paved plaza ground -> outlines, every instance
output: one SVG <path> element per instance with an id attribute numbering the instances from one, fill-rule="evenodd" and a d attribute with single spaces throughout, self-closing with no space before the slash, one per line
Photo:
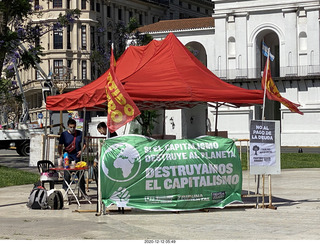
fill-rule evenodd
<path id="1" fill-rule="evenodd" d="M 62 210 L 32 210 L 27 208 L 26 203 L 33 185 L 26 185 L 0 188 L 0 240 L 37 240 L 41 239 L 60 240 L 144 240 L 148 239 L 155 240 L 269 240 L 320 240 L 320 169 L 297 169 L 295 170 L 282 170 L 281 174 L 272 176 L 273 205 L 278 209 L 260 208 L 255 208 L 256 198 L 243 198 L 245 204 L 239 204 L 221 209 L 211 209 L 204 211 L 192 211 L 175 213 L 169 212 L 158 212 L 133 209 L 122 214 L 118 212 L 113 208 L 105 215 L 96 216 L 96 200 L 93 198 L 93 205 L 82 201 L 79 209 L 75 202 L 67 206 Z M 243 176 L 243 190 L 254 191 L 254 176 L 248 176 L 248 172 L 244 171 Z M 95 183 L 91 183 L 88 194 L 95 198 L 97 189 Z M 75 212 L 79 210 L 86 210 L 82 212 Z"/>

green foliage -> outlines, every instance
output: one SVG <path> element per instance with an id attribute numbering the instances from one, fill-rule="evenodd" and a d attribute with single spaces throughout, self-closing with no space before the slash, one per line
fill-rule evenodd
<path id="1" fill-rule="evenodd" d="M 128 24 L 126 25 L 122 22 L 118 22 L 113 26 L 109 23 L 108 28 L 113 29 L 114 39 L 113 41 L 109 40 L 109 43 L 103 43 L 96 46 L 94 50 L 91 51 L 89 59 L 94 66 L 98 69 L 98 73 L 101 74 L 105 72 L 109 67 L 110 62 L 111 44 L 114 44 L 113 50 L 115 58 L 117 59 L 123 54 L 126 49 L 128 45 L 130 46 L 134 45 L 135 46 L 147 45 L 153 39 L 151 35 L 147 34 L 143 35 L 136 30 L 139 26 L 137 21 L 135 18 L 131 18 Z M 102 27 L 102 23 L 98 23 L 96 31 L 98 36 L 102 36 L 106 30 Z"/>
<path id="2" fill-rule="evenodd" d="M 70 10 L 66 10 L 64 15 L 61 13 L 59 14 L 58 21 L 63 27 L 67 27 L 70 24 L 74 22 L 74 18 L 77 18 L 81 13 L 82 12 L 78 9 L 72 9 Z"/>
<path id="3" fill-rule="evenodd" d="M 247 170 L 248 168 L 247 157 L 247 153 L 241 153 L 241 162 L 242 170 Z"/>
<path id="4" fill-rule="evenodd" d="M 21 64 L 25 70 L 29 69 L 31 67 L 36 68 L 36 63 L 41 63 L 41 59 L 40 56 L 44 56 L 43 52 L 42 51 L 44 48 L 40 46 L 35 46 L 37 47 L 31 47 L 27 50 L 21 54 Z"/>
<path id="5" fill-rule="evenodd" d="M 148 34 L 143 35 L 139 32 L 137 30 L 139 26 L 137 21 L 135 18 L 131 18 L 127 26 L 120 22 L 116 25 L 115 32 L 115 44 L 117 44 L 115 47 L 115 57 L 117 58 L 121 56 L 125 50 L 127 45 L 139 46 L 146 45 L 153 40 L 152 36 Z M 157 123 L 157 119 L 158 115 L 155 111 L 149 111 L 145 110 L 140 112 L 142 113 L 134 119 L 141 125 L 141 134 L 147 136 L 151 136 L 154 128 L 154 123 Z M 139 129 L 135 128 L 133 133 L 140 133 Z"/>
<path id="6" fill-rule="evenodd" d="M 75 17 L 80 15 L 81 11 L 79 9 L 67 10 L 64 14 L 60 13 L 59 17 L 55 23 L 46 21 L 40 22 L 33 21 L 34 17 L 42 15 L 41 6 L 32 6 L 33 1 L 27 0 L 0 0 L 0 16 L 2 17 L 0 23 L 0 109 L 5 113 L 12 111 L 18 111 L 16 104 L 20 102 L 19 106 L 21 107 L 21 98 L 19 94 L 20 91 L 16 89 L 16 81 L 14 81 L 15 74 L 14 65 L 16 65 L 19 69 L 21 67 L 26 70 L 32 67 L 35 68 L 37 63 L 41 63 L 41 56 L 43 56 L 43 49 L 40 44 L 40 37 L 53 30 L 54 24 L 58 24 L 61 26 L 66 26 L 74 21 Z"/>
<path id="7" fill-rule="evenodd" d="M 105 72 L 109 67 L 109 61 L 107 61 L 105 60 L 110 60 L 110 51 L 105 47 L 107 46 L 101 46 L 94 50 L 92 50 L 89 58 L 94 67 L 96 67 L 98 71 L 99 74 L 101 74 Z"/>
<path id="8" fill-rule="evenodd" d="M 0 187 L 4 187 L 11 186 L 28 184 L 32 184 L 36 183 L 39 179 L 39 174 L 28 172 L 27 172 L 13 168 L 9 168 L 4 166 L 0 166 L 0 176 L 1 174 L 0 181 Z"/>
<path id="9" fill-rule="evenodd" d="M 298 168 L 320 168 L 320 154 L 304 153 L 282 153 L 281 156 L 281 169 Z"/>
<path id="10" fill-rule="evenodd" d="M 130 18 L 129 22 L 127 26 L 125 26 L 123 22 L 120 22 L 116 24 L 114 32 L 114 36 L 115 40 L 114 39 L 115 48 L 114 46 L 115 52 L 115 57 L 118 58 L 122 55 L 128 45 L 133 46 L 138 46 L 147 45 L 149 42 L 153 40 L 152 36 L 148 34 L 141 34 L 137 29 L 139 26 L 137 21 L 136 18 Z"/>
<path id="11" fill-rule="evenodd" d="M 158 123 L 156 119 L 159 116 L 156 111 L 152 110 L 143 110 L 140 115 L 135 118 L 135 122 L 136 121 L 141 125 L 142 129 L 141 134 L 147 136 L 151 136 L 154 128 L 154 123 Z"/>

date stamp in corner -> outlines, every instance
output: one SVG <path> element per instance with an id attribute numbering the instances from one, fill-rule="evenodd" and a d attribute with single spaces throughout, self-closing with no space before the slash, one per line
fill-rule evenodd
<path id="1" fill-rule="evenodd" d="M 144 239 L 144 244 L 175 244 L 178 242 L 175 240 L 164 240 L 150 239 L 146 239 L 145 241 Z"/>

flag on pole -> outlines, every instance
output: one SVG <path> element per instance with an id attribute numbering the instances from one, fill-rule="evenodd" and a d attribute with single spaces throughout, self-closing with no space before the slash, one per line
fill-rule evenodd
<path id="1" fill-rule="evenodd" d="M 262 52 L 265 57 L 268 57 L 268 50 L 269 48 L 264 42 L 263 40 L 262 45 Z M 275 60 L 274 59 L 274 55 L 270 54 L 272 53 L 270 51 L 269 56 L 271 61 Z"/>
<path id="2" fill-rule="evenodd" d="M 112 48 L 111 49 L 110 66 L 109 73 L 107 77 L 107 85 L 105 86 L 108 105 L 108 118 L 107 125 L 111 133 L 115 131 L 124 125 L 131 121 L 141 113 L 131 98 L 125 90 L 121 83 L 117 78 L 115 72 L 115 60 Z"/>
<path id="3" fill-rule="evenodd" d="M 268 99 L 278 101 L 288 108 L 289 108 L 291 112 L 295 112 L 300 114 L 303 115 L 303 113 L 297 108 L 301 105 L 293 103 L 290 101 L 282 97 L 279 92 L 271 76 L 270 63 L 269 59 L 267 59 L 262 79 L 262 89 L 264 89 L 268 98 Z"/>

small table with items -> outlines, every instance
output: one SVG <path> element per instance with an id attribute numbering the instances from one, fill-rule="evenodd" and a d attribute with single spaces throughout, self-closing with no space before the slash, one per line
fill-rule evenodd
<path id="1" fill-rule="evenodd" d="M 69 174 L 70 176 L 70 183 L 67 182 L 63 176 L 63 179 L 64 181 L 68 187 L 63 197 L 64 198 L 67 196 L 69 191 L 71 192 L 77 202 L 77 203 L 80 208 L 79 196 L 79 192 L 81 192 L 83 197 L 85 194 L 81 189 L 79 185 L 80 183 L 81 178 L 84 177 L 84 174 L 87 169 L 88 171 L 88 167 L 81 167 L 69 168 L 57 167 L 55 168 L 49 168 L 58 172 L 62 172 L 65 174 Z M 76 185 L 74 189 L 72 189 L 72 186 L 75 181 L 76 183 Z M 91 204 L 91 201 L 86 196 L 85 199 L 86 200 Z M 76 189 L 78 189 L 78 194 L 75 194 Z M 76 182 L 76 177 L 78 174 L 78 179 Z"/>

